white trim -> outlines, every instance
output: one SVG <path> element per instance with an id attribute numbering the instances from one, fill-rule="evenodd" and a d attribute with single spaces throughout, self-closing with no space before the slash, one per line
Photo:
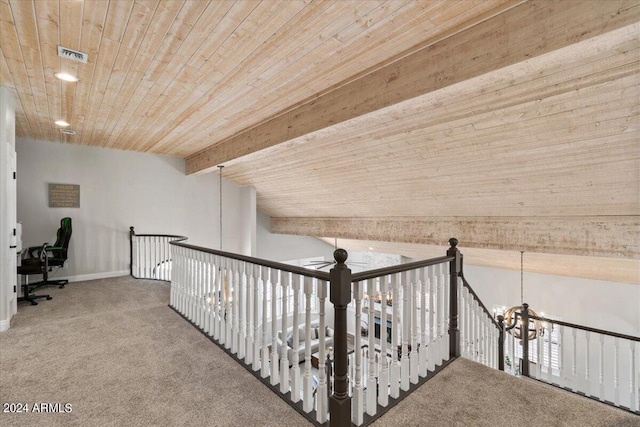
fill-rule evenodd
<path id="1" fill-rule="evenodd" d="M 10 327 L 10 320 L 12 319 L 8 319 L 4 320 L 0 320 L 0 332 L 3 332 L 9 329 Z"/>
<path id="2" fill-rule="evenodd" d="M 75 282 L 92 280 L 126 276 L 130 274 L 130 270 L 119 270 L 121 271 L 116 271 L 95 273 L 79 275 L 63 277 L 51 277 L 51 280 L 67 280 L 70 282 Z"/>

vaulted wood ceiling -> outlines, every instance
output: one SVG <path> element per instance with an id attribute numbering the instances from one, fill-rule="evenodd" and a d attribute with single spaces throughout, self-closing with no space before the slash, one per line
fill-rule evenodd
<path id="1" fill-rule="evenodd" d="M 444 245 L 449 237 L 458 236 L 462 247 L 472 248 L 465 262 L 519 269 L 514 250 L 536 253 L 528 270 L 640 283 L 640 142 L 639 126 L 640 68 L 639 41 L 640 1 L 341 1 L 26 1 L 0 0 L 1 37 L 0 85 L 14 89 L 17 102 L 17 136 L 186 157 L 188 173 L 203 173 L 225 163 L 225 177 L 238 184 L 256 186 L 259 208 L 273 217 L 273 232 L 344 238 L 350 248 L 385 247 L 410 257 L 430 256 L 434 245 Z M 87 65 L 57 57 L 57 45 L 89 53 Z M 78 84 L 61 83 L 52 75 L 62 69 L 78 75 Z M 64 137 L 52 122 L 65 118 L 78 134 Z"/>

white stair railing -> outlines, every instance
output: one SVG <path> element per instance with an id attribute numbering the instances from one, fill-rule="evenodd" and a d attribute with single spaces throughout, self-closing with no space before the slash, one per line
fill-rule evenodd
<path id="1" fill-rule="evenodd" d="M 366 417 L 371 418 L 403 393 L 407 393 L 411 386 L 426 378 L 450 360 L 449 310 L 450 304 L 450 258 L 444 257 L 412 268 L 410 263 L 404 268 L 398 266 L 393 273 L 389 269 L 355 274 L 353 278 L 353 309 L 349 323 L 354 325 L 349 341 L 354 347 L 350 349 L 349 362 L 350 387 L 353 397 L 351 423 L 362 426 Z"/>
<path id="2" fill-rule="evenodd" d="M 500 325 L 492 316 L 465 280 L 461 279 L 459 284 L 460 310 L 461 355 L 466 358 L 488 366 L 495 369 L 499 369 L 499 358 L 498 351 L 499 345 Z"/>
<path id="3" fill-rule="evenodd" d="M 330 381 L 326 373 L 327 348 L 332 347 L 332 317 L 327 315 L 325 303 L 328 298 L 328 273 L 313 271 L 286 265 L 182 244 L 172 245 L 173 273 L 171 277 L 170 306 L 259 377 L 275 391 L 284 395 L 293 403 L 302 401 L 302 408 L 314 421 L 325 423 L 329 416 L 328 385 Z M 301 361 L 300 353 L 305 354 Z"/>
<path id="4" fill-rule="evenodd" d="M 172 264 L 170 243 L 174 241 L 181 241 L 187 238 L 183 236 L 158 234 L 135 234 L 134 227 L 130 227 L 130 275 L 135 278 L 142 279 L 149 279 L 165 281 L 171 281 Z"/>
<path id="5" fill-rule="evenodd" d="M 640 345 L 640 337 L 625 335 L 537 316 L 530 316 L 530 320 L 535 320 L 538 326 L 536 337 L 521 344 L 529 346 L 529 358 L 530 376 L 546 383 L 561 387 L 633 412 L 640 413 L 639 391 L 640 371 L 640 355 L 637 350 Z M 515 356 L 523 354 L 518 350 L 519 343 L 515 343 Z"/>

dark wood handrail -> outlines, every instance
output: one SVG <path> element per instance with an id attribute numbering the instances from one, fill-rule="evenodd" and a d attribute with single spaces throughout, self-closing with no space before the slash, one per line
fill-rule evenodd
<path id="1" fill-rule="evenodd" d="M 139 234 L 135 233 L 131 235 L 137 237 L 159 237 L 176 238 L 181 240 L 179 241 L 187 240 L 188 238 L 184 236 L 175 235 L 159 234 Z"/>
<path id="2" fill-rule="evenodd" d="M 571 327 L 577 329 L 600 334 L 605 335 L 611 336 L 617 338 L 626 339 L 632 341 L 640 342 L 640 337 L 632 336 L 599 329 L 595 328 L 588 327 L 575 324 L 552 319 L 536 316 L 530 315 L 529 318 L 544 322 L 555 324 L 562 326 Z"/>
<path id="3" fill-rule="evenodd" d="M 456 257 L 448 256 L 443 256 L 441 257 L 393 266 L 372 270 L 352 274 L 352 282 L 358 282 L 384 276 L 403 272 L 415 269 L 443 263 L 453 261 Z"/>
<path id="4" fill-rule="evenodd" d="M 496 328 L 500 328 L 498 321 L 494 319 L 491 313 L 482 302 L 465 278 L 462 272 L 459 276 L 462 280 L 464 285 L 472 296 L 492 322 Z"/>
<path id="5" fill-rule="evenodd" d="M 308 277 L 316 278 L 320 280 L 329 281 L 331 277 L 329 273 L 315 270 L 311 270 L 278 262 L 247 256 L 237 254 L 183 243 L 180 241 L 171 241 L 171 245 L 177 246 L 225 257 L 258 265 L 270 268 L 274 268 L 280 270 Z"/>

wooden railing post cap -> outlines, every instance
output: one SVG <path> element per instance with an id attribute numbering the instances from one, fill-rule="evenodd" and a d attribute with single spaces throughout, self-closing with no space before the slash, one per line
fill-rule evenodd
<path id="1" fill-rule="evenodd" d="M 505 317 L 501 314 L 497 316 L 497 319 L 499 323 L 503 323 L 505 318 L 503 318 Z"/>
<path id="2" fill-rule="evenodd" d="M 529 306 L 527 303 L 523 303 L 522 306 L 523 312 L 527 311 Z"/>
<path id="3" fill-rule="evenodd" d="M 348 252 L 343 249 L 339 248 L 335 250 L 333 254 L 334 258 L 338 265 L 344 265 L 346 261 L 348 258 Z"/>
<path id="4" fill-rule="evenodd" d="M 450 238 L 449 241 L 449 243 L 452 249 L 455 249 L 457 246 L 459 242 L 458 239 L 454 238 Z"/>
<path id="5" fill-rule="evenodd" d="M 130 228 L 130 234 L 135 234 L 134 228 L 132 225 Z"/>
<path id="6" fill-rule="evenodd" d="M 351 300 L 351 270 L 344 264 L 348 257 L 347 251 L 343 249 L 336 249 L 334 252 L 334 258 L 337 263 L 335 267 L 330 270 L 330 301 L 335 305 L 342 305 L 346 306 Z"/>

